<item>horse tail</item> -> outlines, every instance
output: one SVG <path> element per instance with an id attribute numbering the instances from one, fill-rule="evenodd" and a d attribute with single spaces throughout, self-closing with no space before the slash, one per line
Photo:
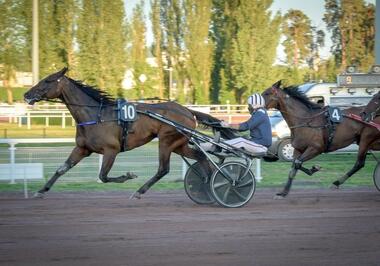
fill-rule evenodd
<path id="1" fill-rule="evenodd" d="M 195 117 L 198 123 L 200 123 L 203 127 L 208 128 L 212 128 L 213 130 L 220 131 L 221 135 L 222 138 L 227 139 L 232 139 L 238 137 L 235 130 L 231 128 L 226 128 L 221 126 L 221 120 L 218 119 L 208 114 L 197 111 L 190 109 L 189 110 Z"/>

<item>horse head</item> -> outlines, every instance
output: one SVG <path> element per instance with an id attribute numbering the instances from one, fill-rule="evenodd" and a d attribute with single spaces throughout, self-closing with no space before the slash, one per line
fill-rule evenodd
<path id="1" fill-rule="evenodd" d="M 361 119 L 367 122 L 368 122 L 372 120 L 379 114 L 380 108 L 380 92 L 378 92 L 378 93 L 374 95 L 370 101 L 366 106 L 363 111 L 363 112 L 360 113 Z"/>
<path id="2" fill-rule="evenodd" d="M 57 98 L 61 96 L 62 92 L 64 86 L 63 86 L 61 81 L 68 69 L 69 68 L 65 67 L 63 69 L 55 73 L 50 75 L 43 79 L 37 84 L 27 91 L 24 95 L 24 99 L 27 103 L 32 105 L 36 102 L 43 100 Z"/>
<path id="3" fill-rule="evenodd" d="M 262 94 L 263 97 L 265 101 L 265 106 L 267 109 L 274 108 L 279 109 L 276 107 L 278 107 L 280 96 L 282 92 L 281 87 L 281 80 L 279 80 L 270 87 L 265 90 Z"/>

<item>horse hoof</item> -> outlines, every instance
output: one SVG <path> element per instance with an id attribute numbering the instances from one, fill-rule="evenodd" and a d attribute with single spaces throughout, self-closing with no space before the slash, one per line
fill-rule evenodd
<path id="1" fill-rule="evenodd" d="M 127 180 L 132 179 L 134 179 L 138 177 L 137 175 L 131 172 L 127 172 L 126 174 Z"/>
<path id="2" fill-rule="evenodd" d="M 272 198 L 275 200 L 280 200 L 285 199 L 286 196 L 282 194 L 277 194 Z"/>
<path id="3" fill-rule="evenodd" d="M 141 199 L 141 196 L 142 194 L 138 192 L 134 192 L 130 197 L 129 199 Z"/>
<path id="4" fill-rule="evenodd" d="M 317 172 L 321 170 L 321 166 L 317 165 L 314 165 L 311 170 L 312 170 L 313 173 Z"/>
<path id="5" fill-rule="evenodd" d="M 338 190 L 339 189 L 339 185 L 337 185 L 333 183 L 330 187 L 330 189 L 334 190 Z"/>
<path id="6" fill-rule="evenodd" d="M 33 195 L 33 197 L 31 198 L 36 199 L 43 199 L 45 195 L 43 194 L 45 193 L 37 192 Z"/>

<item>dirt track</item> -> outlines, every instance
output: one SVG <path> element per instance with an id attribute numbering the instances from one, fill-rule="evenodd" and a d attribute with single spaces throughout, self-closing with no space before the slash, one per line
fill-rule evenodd
<path id="1" fill-rule="evenodd" d="M 52 191 L 45 200 L 23 200 L 21 194 L 0 194 L 0 265 L 179 265 L 335 265 L 380 265 L 380 193 L 373 188 L 335 191 L 323 190 L 294 190 L 286 200 L 272 200 L 273 190 L 258 189 L 253 199 L 247 206 L 237 209 L 227 209 L 216 206 L 209 207 L 196 205 L 189 200 L 183 191 L 167 192 L 150 192 L 141 200 L 128 200 L 130 192 L 60 193 Z"/>

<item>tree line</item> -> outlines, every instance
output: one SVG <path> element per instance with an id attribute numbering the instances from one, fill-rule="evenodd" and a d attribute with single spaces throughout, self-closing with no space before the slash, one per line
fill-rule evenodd
<path id="1" fill-rule="evenodd" d="M 66 66 L 70 68 L 70 76 L 105 90 L 115 96 L 133 99 L 150 97 L 173 98 L 182 103 L 242 103 L 252 92 L 260 92 L 278 79 L 283 79 L 289 84 L 297 84 L 307 81 L 335 81 L 336 75 L 350 65 L 356 65 L 366 72 L 374 62 L 375 18 L 375 6 L 362 0 L 325 0 L 326 11 L 323 20 L 332 37 L 331 58 L 321 58 L 320 51 L 325 45 L 326 33 L 312 24 L 310 18 L 300 10 L 291 9 L 284 14 L 274 13 L 270 10 L 273 0 L 160 0 L 140 1 L 134 8 L 131 16 L 127 17 L 124 6 L 129 1 L 115 0 L 39 0 L 39 39 L 40 79 Z M 31 71 L 32 15 L 32 1 L 0 0 L 0 76 L 11 97 L 10 81 L 15 78 L 16 71 Z M 128 69 L 133 82 L 130 90 L 123 90 L 121 84 Z M 284 48 L 285 58 L 283 62 L 276 62 L 277 48 L 281 42 Z M 148 26 L 152 28 L 153 42 L 147 45 L 146 36 Z M 143 11 L 148 7 L 150 11 L 149 16 Z"/>

